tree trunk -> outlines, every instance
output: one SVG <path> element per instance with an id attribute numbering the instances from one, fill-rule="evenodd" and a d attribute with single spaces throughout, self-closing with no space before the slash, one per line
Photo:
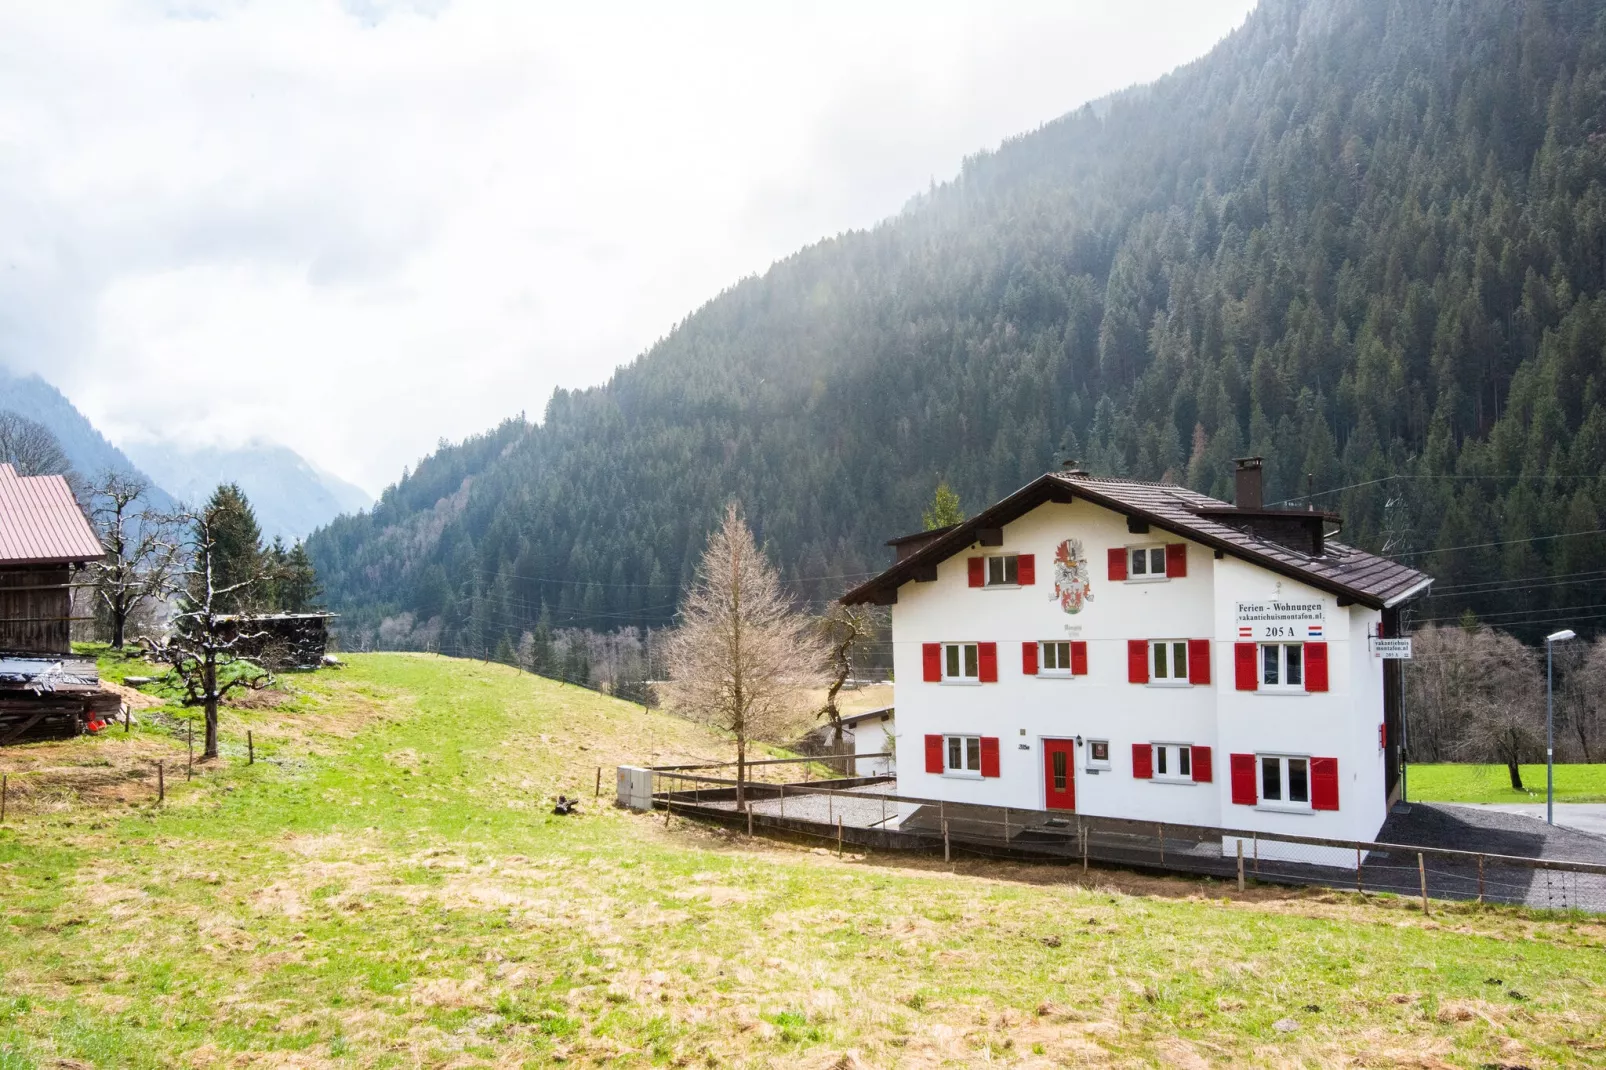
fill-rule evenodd
<path id="1" fill-rule="evenodd" d="M 206 658 L 203 673 L 205 692 L 205 743 L 202 760 L 216 759 L 219 755 L 218 744 L 218 718 L 217 673 L 215 658 L 209 653 Z"/>
<path id="2" fill-rule="evenodd" d="M 125 644 L 126 622 L 127 612 L 113 607 L 111 611 L 112 623 L 112 638 L 111 645 L 114 650 L 122 651 Z"/>
<path id="3" fill-rule="evenodd" d="M 1518 792 L 1524 792 L 1525 790 L 1521 779 L 1520 768 L 1517 762 L 1513 759 L 1508 759 L 1506 763 L 1512 789 Z"/>

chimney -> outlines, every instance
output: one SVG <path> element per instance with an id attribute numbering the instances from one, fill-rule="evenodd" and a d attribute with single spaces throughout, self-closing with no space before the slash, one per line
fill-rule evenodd
<path id="1" fill-rule="evenodd" d="M 1258 457 L 1235 458 L 1235 504 L 1238 509 L 1259 510 L 1263 508 L 1262 479 L 1262 458 Z"/>

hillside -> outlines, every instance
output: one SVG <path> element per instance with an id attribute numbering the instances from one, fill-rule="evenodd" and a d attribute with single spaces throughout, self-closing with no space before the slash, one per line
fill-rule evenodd
<path id="1" fill-rule="evenodd" d="M 0 948 L 0 1067 L 474 1066 L 865 1066 L 1266 1065 L 1537 1066 L 1600 1064 L 1606 967 L 1599 921 L 1444 903 L 1427 919 L 1402 899 L 1144 877 L 1113 870 L 829 854 L 619 811 L 592 797 L 596 767 L 625 759 L 679 761 L 717 743 L 688 723 L 498 666 L 416 655 L 353 656 L 344 671 L 294 676 L 295 696 L 224 713 L 224 760 L 185 781 L 181 723 L 146 709 L 134 731 L 0 750 L 14 795 L 0 838 L 7 926 Z M 155 806 L 149 766 L 168 759 L 167 802 Z M 582 796 L 579 817 L 549 814 L 558 792 Z M 257 743 L 257 763 L 245 765 L 245 730 Z"/>
<path id="2" fill-rule="evenodd" d="M 1421 619 L 1452 618 L 1466 608 L 1530 634 L 1558 616 L 1586 628 L 1604 612 L 1592 592 L 1606 573 L 1606 214 L 1606 10 L 1592 0 L 1269 0 L 1206 57 L 1149 86 L 1079 110 L 976 157 L 882 226 L 820 242 L 719 294 L 601 388 L 554 394 L 538 426 L 520 420 L 433 456 L 384 494 L 371 514 L 339 519 L 309 541 L 331 601 L 359 633 L 390 617 L 390 640 L 406 646 L 409 627 L 440 617 L 445 650 L 486 651 L 540 619 L 601 628 L 666 622 L 721 502 L 736 495 L 799 589 L 820 600 L 887 560 L 881 540 L 914 528 L 939 476 L 974 510 L 1069 455 L 1098 472 L 1176 480 L 1224 496 L 1233 456 L 1266 455 L 1269 501 L 1296 498 L 1308 488 L 1346 516 L 1348 542 L 1411 556 L 1441 580 Z"/>
<path id="3" fill-rule="evenodd" d="M 293 542 L 343 513 L 355 513 L 373 503 L 363 490 L 322 470 L 288 447 L 268 441 L 255 441 L 241 447 L 187 446 L 172 442 L 134 443 L 128 448 L 132 457 L 182 501 L 203 502 L 221 482 L 237 482 L 252 502 L 265 537 Z"/>

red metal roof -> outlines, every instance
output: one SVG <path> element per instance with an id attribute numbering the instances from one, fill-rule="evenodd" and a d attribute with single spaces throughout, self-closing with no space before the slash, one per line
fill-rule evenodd
<path id="1" fill-rule="evenodd" d="M 0 464 L 0 565 L 75 563 L 99 558 L 104 553 L 99 540 L 73 495 L 65 479 L 59 475 L 22 477 L 8 464 Z"/>

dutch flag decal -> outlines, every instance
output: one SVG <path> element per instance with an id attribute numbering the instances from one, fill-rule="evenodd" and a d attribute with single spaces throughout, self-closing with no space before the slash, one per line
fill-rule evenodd
<path id="1" fill-rule="evenodd" d="M 1323 625 L 1310 625 L 1308 628 L 1308 638 L 1313 639 L 1319 639 L 1323 637 Z"/>

